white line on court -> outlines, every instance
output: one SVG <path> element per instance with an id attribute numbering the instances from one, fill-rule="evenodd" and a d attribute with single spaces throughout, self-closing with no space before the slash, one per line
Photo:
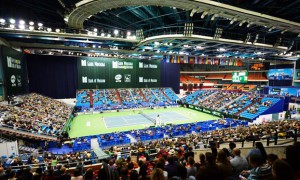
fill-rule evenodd
<path id="1" fill-rule="evenodd" d="M 103 117 L 103 121 L 106 129 L 108 129 L 106 122 L 106 121 Z"/>
<path id="2" fill-rule="evenodd" d="M 121 117 L 127 124 L 129 124 L 127 120 L 125 118 Z"/>

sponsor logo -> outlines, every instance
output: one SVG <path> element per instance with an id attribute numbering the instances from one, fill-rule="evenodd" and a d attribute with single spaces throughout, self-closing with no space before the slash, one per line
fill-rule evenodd
<path id="1" fill-rule="evenodd" d="M 15 59 L 11 57 L 7 56 L 7 67 L 10 68 L 17 69 L 21 69 L 21 60 Z"/>
<path id="2" fill-rule="evenodd" d="M 107 81 L 104 79 L 96 79 L 96 83 L 105 83 Z"/>
<path id="3" fill-rule="evenodd" d="M 12 87 L 15 87 L 16 85 L 16 79 L 15 75 L 12 75 L 10 79 L 12 84 Z"/>
<path id="4" fill-rule="evenodd" d="M 195 107 L 195 111 L 196 110 L 202 111 L 202 108 L 198 107 Z"/>
<path id="5" fill-rule="evenodd" d="M 15 75 L 12 75 L 11 78 L 11 83 L 15 83 L 16 79 Z"/>
<path id="6" fill-rule="evenodd" d="M 17 84 L 19 87 L 22 86 L 21 79 L 21 75 L 17 75 Z"/>
<path id="7" fill-rule="evenodd" d="M 100 79 L 98 78 L 92 79 L 85 76 L 83 76 L 82 79 L 82 83 L 104 83 L 107 81 L 104 79 Z"/>
<path id="8" fill-rule="evenodd" d="M 86 77 L 82 77 L 82 83 L 87 83 L 87 77 L 85 76 Z"/>
<path id="9" fill-rule="evenodd" d="M 124 77 L 124 82 L 130 83 L 131 81 L 131 74 L 125 74 Z"/>
<path id="10" fill-rule="evenodd" d="M 116 61 L 112 61 L 112 68 L 115 69 L 133 69 L 133 62 L 128 62 L 124 61 L 126 62 Z"/>
<path id="11" fill-rule="evenodd" d="M 213 112 L 212 113 L 212 114 L 217 116 L 221 116 L 221 113 L 215 111 Z"/>
<path id="12" fill-rule="evenodd" d="M 122 82 L 122 75 L 121 74 L 117 74 L 115 77 L 115 82 Z"/>
<path id="13" fill-rule="evenodd" d="M 155 64 L 146 64 L 142 62 L 139 62 L 139 68 L 149 68 L 156 69 L 157 67 L 157 65 Z"/>
<path id="14" fill-rule="evenodd" d="M 211 111 L 209 110 L 203 109 L 203 112 L 207 113 L 211 113 Z"/>
<path id="15" fill-rule="evenodd" d="M 81 66 L 87 66 L 87 60 L 81 60 Z"/>
<path id="16" fill-rule="evenodd" d="M 112 68 L 116 69 L 117 67 L 118 69 L 118 61 L 112 61 Z"/>
<path id="17" fill-rule="evenodd" d="M 144 66 L 143 67 L 143 62 L 139 62 L 139 68 L 143 68 Z"/>
<path id="18" fill-rule="evenodd" d="M 139 77 L 139 81 L 140 83 L 143 82 L 143 77 Z"/>
<path id="19" fill-rule="evenodd" d="M 147 83 L 157 83 L 158 82 L 157 79 L 150 79 L 152 78 L 147 79 L 142 77 L 139 77 L 139 82 L 142 83 L 142 82 Z"/>
<path id="20" fill-rule="evenodd" d="M 191 108 L 194 108 L 194 106 L 192 105 L 188 106 Z"/>

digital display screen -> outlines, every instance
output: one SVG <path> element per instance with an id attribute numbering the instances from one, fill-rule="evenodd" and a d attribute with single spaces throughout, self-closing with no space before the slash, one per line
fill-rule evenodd
<path id="1" fill-rule="evenodd" d="M 248 81 L 248 71 L 245 71 L 241 72 L 232 72 L 232 83 L 247 83 Z"/>

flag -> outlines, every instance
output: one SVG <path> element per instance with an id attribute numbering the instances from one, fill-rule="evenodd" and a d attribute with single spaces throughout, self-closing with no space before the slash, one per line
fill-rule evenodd
<path id="1" fill-rule="evenodd" d="M 174 63 L 174 58 L 176 58 L 172 55 L 170 55 L 170 63 Z"/>
<path id="2" fill-rule="evenodd" d="M 188 58 L 188 56 L 186 54 L 184 57 L 184 63 L 189 63 Z"/>
<path id="3" fill-rule="evenodd" d="M 181 56 L 177 56 L 177 60 L 176 63 L 181 63 Z"/>
<path id="4" fill-rule="evenodd" d="M 233 65 L 233 60 L 235 59 L 229 59 L 229 61 L 228 65 L 231 66 Z"/>
<path id="5" fill-rule="evenodd" d="M 188 57 L 188 60 L 189 64 L 194 64 L 195 62 L 195 57 Z"/>
<path id="6" fill-rule="evenodd" d="M 234 59 L 233 64 L 233 66 L 237 66 L 237 59 Z"/>
<path id="7" fill-rule="evenodd" d="M 242 60 L 240 58 L 237 62 L 237 66 L 243 66 Z"/>
<path id="8" fill-rule="evenodd" d="M 170 55 L 166 55 L 168 56 L 163 56 L 165 57 L 165 61 L 166 63 L 170 63 Z"/>
<path id="9" fill-rule="evenodd" d="M 186 63 L 184 61 L 184 57 L 182 56 L 180 56 L 180 63 Z"/>
<path id="10" fill-rule="evenodd" d="M 220 59 L 220 65 L 224 65 L 224 59 Z"/>
<path id="11" fill-rule="evenodd" d="M 206 64 L 208 64 L 208 57 L 206 57 L 205 65 Z"/>
<path id="12" fill-rule="evenodd" d="M 216 58 L 214 61 L 214 65 L 219 65 L 219 60 L 221 59 Z"/>
<path id="13" fill-rule="evenodd" d="M 199 62 L 199 57 L 195 57 L 195 62 L 193 63 L 198 64 Z"/>

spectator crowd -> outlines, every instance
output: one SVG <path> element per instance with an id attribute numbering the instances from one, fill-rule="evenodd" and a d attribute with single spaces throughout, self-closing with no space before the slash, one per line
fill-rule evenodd
<path id="1" fill-rule="evenodd" d="M 0 105 L 0 126 L 12 128 L 15 130 L 24 130 L 33 133 L 41 134 L 56 135 L 60 132 L 64 125 L 66 121 L 69 117 L 72 111 L 72 107 L 66 105 L 66 104 L 48 97 L 42 96 L 38 94 L 32 93 L 27 95 L 19 96 L 21 103 L 14 106 L 4 104 Z"/>

